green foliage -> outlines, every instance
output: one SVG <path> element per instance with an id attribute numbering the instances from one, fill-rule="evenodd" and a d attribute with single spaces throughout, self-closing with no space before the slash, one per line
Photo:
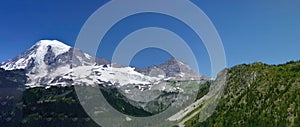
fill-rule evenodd
<path id="1" fill-rule="evenodd" d="M 200 99 L 201 98 L 209 92 L 210 84 L 211 86 L 211 81 L 208 81 L 204 83 L 199 85 L 199 89 L 196 100 Z"/>
<path id="2" fill-rule="evenodd" d="M 23 87 L 26 82 L 27 79 L 25 75 L 25 71 L 23 70 L 17 70 L 5 71 L 4 69 L 0 68 L 0 87 L 3 88 L 19 87 Z"/>
<path id="3" fill-rule="evenodd" d="M 295 62 L 294 61 L 279 65 L 268 65 L 261 63 L 256 63 L 248 65 L 245 64 L 236 66 L 230 69 L 228 73 L 226 87 L 223 95 L 215 111 L 210 118 L 201 123 L 198 120 L 197 115 L 185 123 L 187 127 L 210 126 L 241 126 L 245 127 L 262 126 L 299 126 L 300 116 L 300 61 Z"/>
<path id="4" fill-rule="evenodd" d="M 77 98 L 74 87 L 52 87 L 48 89 L 42 88 L 37 88 L 27 89 L 23 92 L 21 100 L 17 109 L 19 110 L 21 118 L 19 120 L 17 126 L 39 127 L 40 125 L 47 126 L 55 126 L 78 127 L 85 126 L 94 127 L 98 127 L 98 125 L 92 121 L 81 106 Z"/>
<path id="5" fill-rule="evenodd" d="M 138 108 L 133 106 L 128 102 L 124 101 L 126 100 L 126 97 L 120 93 L 118 91 L 116 88 L 110 89 L 103 87 L 100 88 L 100 89 L 103 95 L 106 99 L 109 104 L 116 109 L 121 112 L 125 114 L 137 117 L 140 117 L 151 116 L 152 114 L 146 111 L 141 108 Z"/>
<path id="6" fill-rule="evenodd" d="M 26 78 L 24 70 L 20 70 L 6 71 L 0 68 L 0 126 L 6 127 L 7 126 L 18 126 L 18 122 L 21 118 L 22 114 L 20 110 L 20 109 L 17 108 L 17 104 L 21 102 L 24 83 L 26 82 Z"/>
<path id="7" fill-rule="evenodd" d="M 42 88 L 35 88 L 27 89 L 23 92 L 19 91 L 17 99 L 15 95 L 4 95 L 0 96 L 1 102 L 6 103 L 4 106 L 0 105 L 0 125 L 5 126 L 12 126 L 39 127 L 40 125 L 49 126 L 79 127 L 85 126 L 90 127 L 98 127 L 98 125 L 89 117 L 81 106 L 77 97 L 74 87 L 52 87 L 48 89 Z M 103 95 L 106 96 L 108 102 L 114 107 L 121 112 L 129 115 L 138 116 L 148 116 L 152 114 L 147 112 L 142 109 L 137 108 L 131 105 L 127 102 L 122 99 L 123 95 L 119 93 L 116 89 L 111 89 L 101 88 Z M 6 96 L 13 96 L 16 98 L 9 99 L 11 98 L 6 99 Z M 19 90 L 14 89 L 10 92 L 17 91 Z"/>
<path id="8" fill-rule="evenodd" d="M 98 127 L 98 125 L 91 120 L 80 105 L 73 87 L 51 87 L 50 89 L 40 88 L 24 89 L 24 85 L 26 81 L 26 76 L 24 70 L 20 70 L 6 71 L 0 68 L 0 126 L 7 127 L 37 127 L 44 126 L 48 127 L 53 126 L 76 127 L 80 127 L 84 126 L 91 127 Z"/>
<path id="9" fill-rule="evenodd" d="M 42 88 L 36 88 L 28 89 L 24 91 L 22 100 L 23 102 L 23 110 L 22 108 L 23 114 L 27 115 L 32 114 L 38 113 L 42 118 L 46 118 L 53 117 L 55 118 L 62 114 L 68 117 L 65 118 L 74 117 L 88 117 L 79 103 L 77 96 L 73 87 L 52 87 L 48 89 Z"/>

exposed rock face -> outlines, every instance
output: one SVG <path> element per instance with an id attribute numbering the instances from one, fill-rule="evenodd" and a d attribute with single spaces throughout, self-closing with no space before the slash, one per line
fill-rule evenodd
<path id="1" fill-rule="evenodd" d="M 95 63 L 96 61 L 97 65 L 106 65 L 111 64 L 111 61 L 108 60 L 104 58 L 95 58 Z"/>
<path id="2" fill-rule="evenodd" d="M 170 58 L 169 60 L 164 63 L 157 66 L 152 66 L 147 68 L 137 69 L 135 70 L 146 75 L 152 76 L 169 78 L 173 79 L 182 80 L 207 80 L 209 79 L 204 76 L 200 75 L 197 73 L 186 64 L 183 62 L 174 58 Z"/>

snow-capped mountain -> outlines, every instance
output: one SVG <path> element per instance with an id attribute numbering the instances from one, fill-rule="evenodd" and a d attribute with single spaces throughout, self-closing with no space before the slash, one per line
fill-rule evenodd
<path id="1" fill-rule="evenodd" d="M 1 63 L 0 67 L 6 70 L 21 69 L 25 69 L 29 78 L 26 85 L 29 87 L 43 86 L 60 85 L 64 86 L 67 85 L 74 85 L 75 82 L 80 81 L 85 81 L 84 84 L 91 85 L 100 84 L 104 82 L 110 82 L 111 85 L 140 84 L 150 84 L 158 81 L 167 79 L 194 80 L 202 80 L 206 78 L 198 74 L 187 65 L 185 63 L 174 58 L 171 58 L 166 62 L 158 66 L 154 66 L 142 69 L 138 69 L 131 67 L 115 66 L 111 67 L 111 62 L 103 58 L 95 58 L 85 53 L 78 49 L 75 49 L 56 40 L 41 40 L 34 45 L 28 50 L 16 57 L 5 62 Z M 97 76 L 96 81 L 88 81 L 92 75 Z M 74 73 L 74 71 L 82 71 L 79 73 Z M 144 89 L 140 85 L 139 89 Z M 116 62 L 114 65 L 118 65 Z M 148 85 L 147 88 L 151 88 Z M 84 73 L 84 77 L 82 77 Z"/>
<path id="2" fill-rule="evenodd" d="M 63 74 L 65 70 L 69 70 L 73 67 L 90 65 L 94 64 L 94 58 L 89 55 L 80 51 L 79 49 L 74 49 L 67 45 L 63 43 L 56 40 L 41 40 L 34 45 L 28 50 L 24 52 L 18 56 L 12 59 L 5 62 L 1 63 L 1 68 L 4 68 L 6 70 L 25 69 L 29 78 L 26 86 L 44 86 L 48 84 L 52 79 Z M 72 59 L 74 55 L 75 59 Z"/>
<path id="3" fill-rule="evenodd" d="M 137 69 L 133 67 L 126 67 L 102 58 L 97 58 L 90 56 L 90 55 L 56 40 L 41 40 L 34 45 L 28 50 L 16 57 L 0 64 L 0 67 L 6 70 L 25 69 L 28 80 L 26 84 L 25 84 L 27 88 L 36 87 L 43 87 L 48 88 L 52 86 L 66 86 L 75 85 L 98 86 L 98 85 L 110 88 L 117 88 L 128 100 L 131 104 L 144 109 L 150 112 L 156 112 L 160 106 L 155 104 L 165 103 L 162 101 L 172 96 L 176 96 L 182 99 L 181 103 L 188 98 L 189 91 L 193 92 L 195 89 L 189 90 L 184 89 L 184 83 L 177 82 L 176 84 L 167 82 L 166 80 L 186 80 L 195 80 L 199 81 L 206 80 L 206 78 L 196 73 L 187 65 L 185 63 L 174 58 L 169 59 L 168 61 L 158 66 L 154 66 L 143 69 Z M 186 92 L 180 96 L 176 95 L 180 92 Z M 167 101 L 167 105 L 173 101 Z M 196 90 L 199 87 L 195 85 Z M 164 94 L 169 92 L 173 94 Z"/>
<path id="4" fill-rule="evenodd" d="M 24 52 L 18 56 L 5 62 L 1 63 L 1 68 L 3 68 L 6 70 L 20 69 L 24 69 L 29 72 L 32 73 L 45 73 L 50 72 L 60 67 L 73 64 L 73 66 L 90 65 L 94 63 L 94 58 L 89 55 L 85 53 L 84 53 L 78 49 L 74 49 L 67 45 L 63 43 L 56 40 L 41 40 L 34 45 L 28 50 Z M 75 57 L 72 62 L 73 54 Z"/>
<path id="5" fill-rule="evenodd" d="M 161 80 L 159 78 L 147 76 L 135 71 L 133 67 L 111 67 L 111 62 L 103 58 L 95 58 L 87 54 L 82 52 L 81 50 L 72 48 L 56 40 L 41 40 L 34 45 L 28 50 L 24 52 L 18 56 L 12 59 L 2 63 L 0 67 L 6 70 L 21 69 L 25 69 L 27 73 L 28 79 L 26 86 L 30 87 L 45 86 L 51 86 L 55 85 L 64 86 L 77 84 L 96 85 L 101 84 L 105 84 L 110 83 L 108 85 L 122 86 L 128 84 L 150 84 L 156 81 Z M 93 76 L 97 76 L 97 78 L 90 78 Z"/>
<path id="6" fill-rule="evenodd" d="M 39 66 L 34 66 L 36 65 L 40 65 L 40 67 L 45 67 L 47 63 L 50 64 L 51 57 L 52 58 L 54 58 L 61 54 L 66 52 L 70 50 L 72 48 L 58 41 L 54 40 L 55 41 L 42 40 L 40 41 L 31 47 L 31 48 L 20 55 L 14 58 L 3 63 L 1 67 L 5 69 L 5 70 L 22 69 L 31 70 Z"/>

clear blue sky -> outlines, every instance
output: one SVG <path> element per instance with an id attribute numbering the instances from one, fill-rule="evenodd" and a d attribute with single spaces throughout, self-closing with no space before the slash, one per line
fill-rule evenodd
<path id="1" fill-rule="evenodd" d="M 229 67 L 243 63 L 251 63 L 257 61 L 264 62 L 270 64 L 277 64 L 300 59 L 300 0 L 294 0 L 285 1 L 279 0 L 263 0 L 245 1 L 229 0 L 225 1 L 209 0 L 194 0 L 193 2 L 199 6 L 209 17 L 214 24 L 220 35 L 226 52 L 227 62 Z M 30 47 L 36 42 L 41 39 L 57 39 L 69 45 L 73 45 L 82 26 L 87 19 L 94 11 L 107 2 L 104 0 L 53 0 L 49 1 L 43 0 L 4 0 L 0 2 L 0 44 L 0 62 L 14 57 Z M 171 29 L 185 39 L 193 49 L 197 56 L 200 67 L 200 72 L 210 77 L 210 63 L 204 46 L 193 44 L 200 39 L 189 29 L 179 21 L 165 16 L 154 14 L 146 14 L 144 15 L 136 15 L 125 19 L 121 22 L 115 25 L 104 39 L 98 54 L 99 56 L 110 58 L 113 50 L 120 40 L 129 33 L 140 28 L 150 26 L 158 26 Z M 166 52 L 155 49 L 147 49 L 136 55 L 132 62 L 133 66 L 143 67 L 164 62 L 170 56 Z M 159 56 L 156 54 L 164 54 Z"/>

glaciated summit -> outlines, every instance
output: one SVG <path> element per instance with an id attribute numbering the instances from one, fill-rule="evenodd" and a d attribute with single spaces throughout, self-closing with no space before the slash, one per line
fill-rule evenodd
<path id="1" fill-rule="evenodd" d="M 59 41 L 55 40 L 41 40 L 32 46 L 32 47 L 16 57 L 5 62 L 1 63 L 0 67 L 6 70 L 25 69 L 28 77 L 29 77 L 28 81 L 26 85 L 31 86 L 42 86 L 51 83 L 50 81 L 54 78 L 64 73 L 64 71 L 69 70 L 73 66 L 92 65 L 94 60 L 91 56 L 77 49 L 73 49 L 73 48 Z"/>
<path id="2" fill-rule="evenodd" d="M 4 68 L 5 70 L 22 69 L 31 70 L 36 67 L 39 66 L 38 68 L 43 67 L 45 66 L 43 65 L 50 62 L 46 60 L 48 59 L 52 59 L 64 53 L 69 51 L 71 48 L 71 47 L 64 44 L 63 43 L 56 40 L 41 40 L 34 45 L 28 50 L 24 52 L 18 56 L 14 58 L 2 63 L 1 68 Z"/>

